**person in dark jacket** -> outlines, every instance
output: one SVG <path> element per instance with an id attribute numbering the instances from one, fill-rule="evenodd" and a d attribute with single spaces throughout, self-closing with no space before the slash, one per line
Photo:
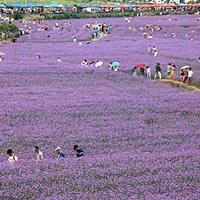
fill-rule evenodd
<path id="1" fill-rule="evenodd" d="M 77 145 L 76 146 L 75 144 L 73 148 L 76 153 L 76 157 L 82 157 L 84 155 L 84 151 Z"/>

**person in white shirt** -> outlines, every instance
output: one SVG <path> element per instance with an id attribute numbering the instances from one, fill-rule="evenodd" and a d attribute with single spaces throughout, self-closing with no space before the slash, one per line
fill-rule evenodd
<path id="1" fill-rule="evenodd" d="M 156 49 L 154 51 L 154 56 L 157 57 L 158 53 Z"/>
<path id="2" fill-rule="evenodd" d="M 43 154 L 40 150 L 38 146 L 35 146 L 36 160 L 39 161 L 43 159 Z"/>
<path id="3" fill-rule="evenodd" d="M 188 73 L 188 85 L 190 85 L 192 81 L 193 73 L 192 68 L 190 66 Z"/>
<path id="4" fill-rule="evenodd" d="M 75 44 L 77 40 L 75 36 L 73 36 L 73 41 Z"/>
<path id="5" fill-rule="evenodd" d="M 85 58 L 85 60 L 83 60 L 81 64 L 82 66 L 86 66 L 87 68 L 88 64 L 88 62 Z"/>
<path id="6" fill-rule="evenodd" d="M 149 66 L 146 66 L 147 79 L 151 80 L 151 70 Z"/>
<path id="7" fill-rule="evenodd" d="M 102 61 L 98 61 L 95 63 L 95 67 L 97 67 L 97 68 L 102 66 L 103 64 L 103 62 Z"/>
<path id="8" fill-rule="evenodd" d="M 13 165 L 14 163 L 18 161 L 18 158 L 12 150 L 13 149 L 8 149 L 7 152 L 8 156 L 9 154 L 8 161 L 9 163 Z"/>
<path id="9" fill-rule="evenodd" d="M 61 63 L 62 62 L 62 58 L 59 56 L 57 59 L 57 63 Z"/>

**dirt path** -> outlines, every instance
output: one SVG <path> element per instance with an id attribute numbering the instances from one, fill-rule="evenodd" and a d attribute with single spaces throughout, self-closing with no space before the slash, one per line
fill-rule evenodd
<path id="1" fill-rule="evenodd" d="M 167 84 L 171 84 L 172 86 L 179 87 L 192 91 L 200 92 L 200 87 L 197 87 L 192 85 L 188 86 L 181 82 L 176 80 L 175 80 L 164 79 L 160 80 L 160 82 L 167 83 Z"/>

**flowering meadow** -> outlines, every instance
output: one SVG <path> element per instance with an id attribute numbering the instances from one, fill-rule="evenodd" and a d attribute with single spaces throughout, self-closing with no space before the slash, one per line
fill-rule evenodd
<path id="1" fill-rule="evenodd" d="M 150 81 L 140 77 L 133 77 L 129 71 L 136 63 L 144 63 L 150 66 L 153 73 L 156 62 L 160 62 L 164 75 L 167 64 L 171 62 L 177 66 L 177 80 L 179 76 L 179 70 L 184 65 L 190 65 L 194 72 L 194 84 L 200 84 L 200 63 L 197 59 L 200 55 L 200 23 L 195 16 L 188 16 L 137 17 L 132 19 L 130 24 L 125 23 L 123 18 L 113 19 L 88 19 L 70 20 L 71 24 L 59 31 L 51 28 L 57 21 L 47 21 L 49 31 L 37 32 L 37 24 L 29 23 L 34 29 L 30 40 L 27 34 L 19 38 L 16 43 L 0 44 L 0 51 L 5 53 L 5 59 L 0 62 L 0 181 L 0 200 L 74 200 L 78 199 L 89 200 L 200 200 L 200 194 L 200 93 L 186 90 L 156 81 Z M 101 22 L 113 25 L 112 33 L 96 41 L 90 41 L 90 30 L 83 28 L 83 24 Z M 143 35 L 145 24 L 153 24 L 162 26 L 162 31 L 153 32 L 153 39 L 144 39 Z M 8 148 L 13 148 L 20 161 L 12 167 L 8 162 L 6 152 Z M 101 68 L 80 66 L 84 59 L 105 62 Z M 39 162 L 35 162 L 34 148 L 38 144 L 44 155 L 44 159 Z M 72 148 L 77 143 L 84 151 L 85 155 L 78 159 L 74 157 L 74 153 Z M 121 71 L 115 72 L 109 70 L 108 65 L 113 60 L 119 61 Z M 156 45 L 158 52 L 157 58 L 148 54 L 148 45 Z M 54 150 L 59 145 L 67 156 L 58 160 Z M 186 34 L 194 39 L 190 40 L 183 39 Z M 61 57 L 63 62 L 57 63 L 56 58 Z M 77 36 L 77 42 L 73 42 L 73 35 Z M 172 32 L 176 33 L 176 38 L 171 37 Z M 41 54 L 41 59 L 36 58 L 37 53 Z M 66 20 L 57 23 L 70 22 Z M 129 26 L 136 28 L 135 32 Z M 19 28 L 24 25 L 18 23 Z"/>

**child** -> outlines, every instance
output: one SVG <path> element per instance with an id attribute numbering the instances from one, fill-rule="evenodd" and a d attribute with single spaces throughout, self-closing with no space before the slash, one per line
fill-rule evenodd
<path id="1" fill-rule="evenodd" d="M 77 145 L 76 146 L 75 144 L 73 148 L 76 153 L 76 157 L 79 158 L 77 157 L 82 157 L 84 155 L 84 151 Z"/>
<path id="2" fill-rule="evenodd" d="M 35 146 L 36 160 L 39 161 L 43 159 L 43 154 L 40 150 L 38 146 Z"/>
<path id="3" fill-rule="evenodd" d="M 58 156 L 58 158 L 62 158 L 65 157 L 65 154 L 62 152 L 60 147 L 57 147 L 55 150 Z"/>
<path id="4" fill-rule="evenodd" d="M 12 164 L 13 164 L 18 161 L 18 157 L 16 156 L 12 150 L 13 149 L 8 149 L 7 152 L 8 156 L 9 154 L 8 162 Z"/>

